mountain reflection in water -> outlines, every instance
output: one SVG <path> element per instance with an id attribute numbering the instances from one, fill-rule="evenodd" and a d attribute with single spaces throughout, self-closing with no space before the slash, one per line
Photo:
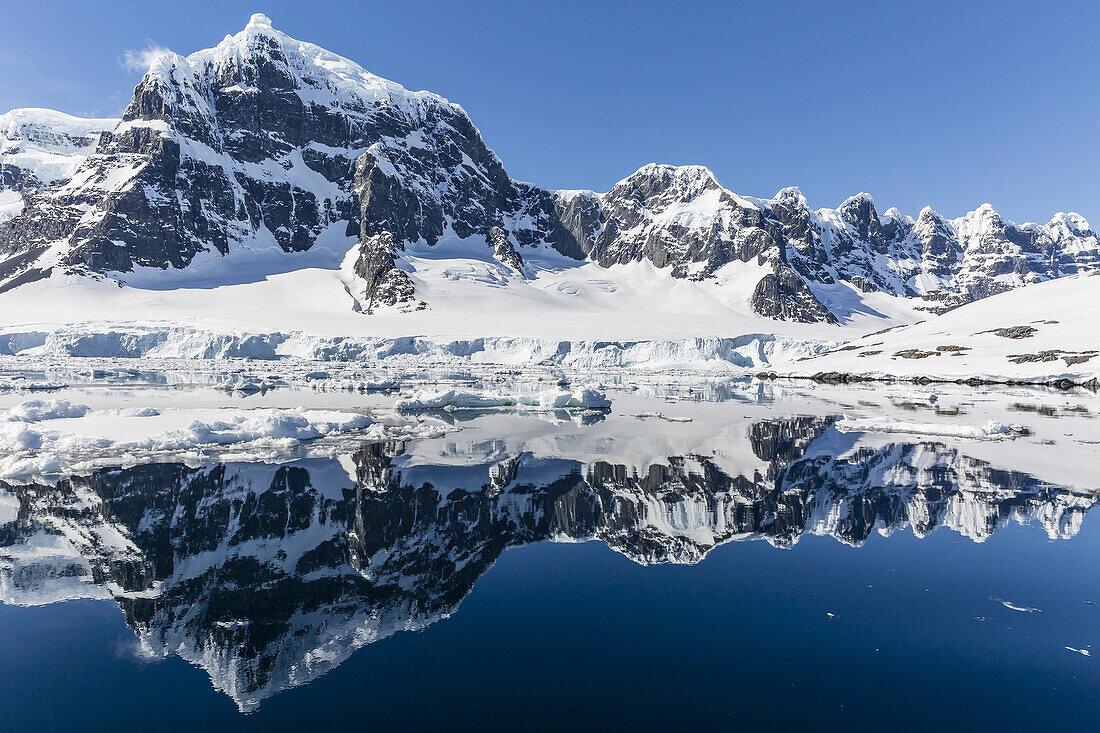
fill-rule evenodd
<path id="1" fill-rule="evenodd" d="M 339 665 L 356 649 L 402 630 L 419 630 L 451 614 L 506 548 L 540 542 L 598 540 L 640 564 L 700 562 L 714 547 L 732 540 L 762 539 L 778 547 L 792 546 L 807 532 L 859 546 L 875 529 L 885 534 L 908 526 L 918 537 L 944 527 L 981 542 L 1010 521 L 1039 523 L 1051 538 L 1071 538 L 1096 499 L 1090 494 L 1052 485 L 1025 473 L 1002 470 L 937 441 L 859 444 L 859 435 L 838 433 L 829 417 L 797 417 L 751 423 L 743 445 L 727 447 L 748 458 L 739 472 L 717 454 L 672 456 L 643 470 L 619 463 L 508 451 L 508 440 L 456 449 L 458 459 L 435 463 L 404 443 L 364 444 L 354 455 L 282 465 L 251 463 L 210 465 L 154 464 L 100 471 L 51 484 L 0 485 L 0 601 L 20 606 L 84 597 L 114 599 L 149 655 L 176 655 L 206 670 L 214 684 L 246 712 L 281 690 L 301 685 Z"/>

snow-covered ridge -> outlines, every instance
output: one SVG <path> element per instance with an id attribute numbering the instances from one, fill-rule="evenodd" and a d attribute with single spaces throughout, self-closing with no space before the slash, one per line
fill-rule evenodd
<path id="1" fill-rule="evenodd" d="M 34 175 L 41 184 L 50 184 L 69 177 L 75 169 L 94 149 L 102 132 L 112 130 L 120 121 L 116 118 L 82 118 L 47 109 L 23 108 L 0 115 L 0 162 L 5 167 L 14 166 Z"/>
<path id="2" fill-rule="evenodd" d="M 13 110 L 0 116 L 0 222 L 13 218 L 23 210 L 23 191 L 29 193 L 69 178 L 80 164 L 92 153 L 102 133 L 112 129 L 119 123 L 114 118 L 86 119 L 47 109 L 26 108 Z"/>
<path id="3" fill-rule="evenodd" d="M 186 57 L 187 66 L 198 77 L 209 77 L 204 81 L 211 81 L 224 74 L 226 69 L 247 67 L 264 47 L 273 42 L 279 47 L 300 86 L 296 91 L 303 99 L 345 110 L 363 109 L 378 102 L 402 105 L 407 113 L 417 113 L 421 101 L 445 105 L 450 103 L 442 97 L 426 91 L 410 92 L 401 85 L 370 73 L 354 62 L 311 43 L 300 41 L 273 27 L 269 17 L 260 12 L 252 15 L 246 27 L 236 34 L 227 36 L 213 48 L 198 51 Z M 178 56 L 169 52 L 151 60 L 149 74 L 162 74 L 166 66 L 178 64 Z M 249 93 L 258 89 L 248 85 L 246 80 L 245 85 L 233 92 Z M 302 95 L 317 95 L 308 100 Z"/>

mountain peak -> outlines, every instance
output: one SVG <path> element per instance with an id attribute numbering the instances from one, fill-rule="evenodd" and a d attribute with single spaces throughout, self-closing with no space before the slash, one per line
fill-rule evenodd
<path id="1" fill-rule="evenodd" d="M 263 27 L 272 28 L 272 23 L 270 17 L 263 13 L 253 13 L 251 16 L 247 27 Z"/>
<path id="2" fill-rule="evenodd" d="M 773 202 L 784 202 L 794 204 L 802 208 L 808 208 L 808 201 L 798 186 L 785 187 L 778 191 L 772 199 Z"/>
<path id="3" fill-rule="evenodd" d="M 838 209 L 843 210 L 867 204 L 874 208 L 874 201 L 872 195 L 866 192 L 860 192 L 845 199 Z"/>
<path id="4" fill-rule="evenodd" d="M 708 167 L 701 165 L 679 165 L 651 162 L 638 169 L 633 176 L 674 176 L 680 178 L 694 178 L 705 177 L 714 178 L 714 174 Z"/>

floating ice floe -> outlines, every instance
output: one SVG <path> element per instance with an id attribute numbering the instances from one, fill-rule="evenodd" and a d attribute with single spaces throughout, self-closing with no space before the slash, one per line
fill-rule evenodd
<path id="1" fill-rule="evenodd" d="M 68 387 L 68 384 L 51 380 L 41 381 L 22 379 L 13 379 L 11 380 L 0 380 L 0 391 L 57 391 Z"/>
<path id="2" fill-rule="evenodd" d="M 307 374 L 307 379 L 315 391 L 324 392 L 369 392 L 395 390 L 400 386 L 397 382 L 389 380 L 326 379 L 309 379 Z"/>
<path id="3" fill-rule="evenodd" d="M 1010 426 L 993 420 L 979 426 L 973 426 L 938 423 L 922 423 L 902 421 L 886 418 L 857 418 L 846 416 L 835 423 L 835 427 L 842 432 L 865 432 L 900 433 L 974 439 L 1008 439 L 1016 437 L 1019 433 Z"/>
<path id="4" fill-rule="evenodd" d="M 1008 601 L 1004 601 L 1000 601 L 1003 606 L 1011 610 L 1024 613 L 1041 613 L 1041 609 L 1031 607 L 1021 606 Z"/>
<path id="5" fill-rule="evenodd" d="M 689 417 L 675 416 L 667 416 L 660 412 L 646 412 L 642 413 L 636 414 L 633 416 L 640 419 L 658 419 L 670 422 L 683 423 L 688 423 L 693 421 L 693 418 Z"/>
<path id="6" fill-rule="evenodd" d="M 66 399 L 35 399 L 22 402 L 7 410 L 0 413 L 0 420 L 8 422 L 19 422 L 28 423 L 54 419 L 83 417 L 90 409 L 87 405 L 73 403 Z"/>
<path id="7" fill-rule="evenodd" d="M 278 383 L 267 380 L 244 377 L 237 377 L 228 379 L 216 385 L 217 389 L 228 392 L 233 392 L 252 393 L 266 391 L 282 385 Z"/>
<path id="8" fill-rule="evenodd" d="M 175 455 L 229 446 L 278 454 L 291 450 L 301 443 L 332 435 L 366 429 L 374 424 L 368 416 L 357 413 L 311 409 L 306 410 L 260 409 L 240 411 L 220 410 L 171 410 L 163 413 L 152 408 L 135 408 L 96 410 L 62 400 L 24 402 L 0 414 L 0 477 L 7 478 L 47 473 L 63 473 L 84 465 L 100 465 L 125 456 Z M 180 427 L 181 420 L 196 417 Z"/>
<path id="9" fill-rule="evenodd" d="M 122 417 L 155 417 L 161 414 L 159 410 L 149 407 L 121 408 L 115 411 L 115 413 Z"/>
<path id="10" fill-rule="evenodd" d="M 536 411 L 579 409 L 608 409 L 612 404 L 604 393 L 592 388 L 580 388 L 572 391 L 564 390 L 551 390 L 529 394 L 512 394 L 492 391 L 428 390 L 415 391 L 409 398 L 398 400 L 394 407 L 402 411 L 481 409 L 508 407 Z"/>

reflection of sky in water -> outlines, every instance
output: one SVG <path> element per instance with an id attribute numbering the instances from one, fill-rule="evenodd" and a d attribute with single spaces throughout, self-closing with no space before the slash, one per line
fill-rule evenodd
<path id="1" fill-rule="evenodd" d="M 356 725 L 386 728 L 782 726 L 869 728 L 919 721 L 954 728 L 1078 727 L 1097 714 L 1096 657 L 1079 653 L 1100 645 L 1099 537 L 1088 518 L 1094 497 L 1079 480 L 1095 457 L 1062 451 L 1063 467 L 1022 451 L 1067 422 L 1045 417 L 1017 441 L 964 441 L 840 432 L 833 423 L 849 404 L 780 411 L 773 395 L 744 401 L 746 414 L 730 414 L 725 402 L 683 390 L 677 399 L 619 395 L 611 416 L 589 423 L 556 416 L 456 415 L 465 429 L 444 437 L 288 464 L 138 465 L 46 486 L 8 486 L 0 517 L 0 628 L 0 707 L 6 726 L 141 727 Z M 955 409 L 944 400 L 899 408 L 907 418 Z M 968 422 L 979 422 L 990 409 L 973 399 L 962 405 Z M 182 659 L 206 669 L 217 690 Z"/>

